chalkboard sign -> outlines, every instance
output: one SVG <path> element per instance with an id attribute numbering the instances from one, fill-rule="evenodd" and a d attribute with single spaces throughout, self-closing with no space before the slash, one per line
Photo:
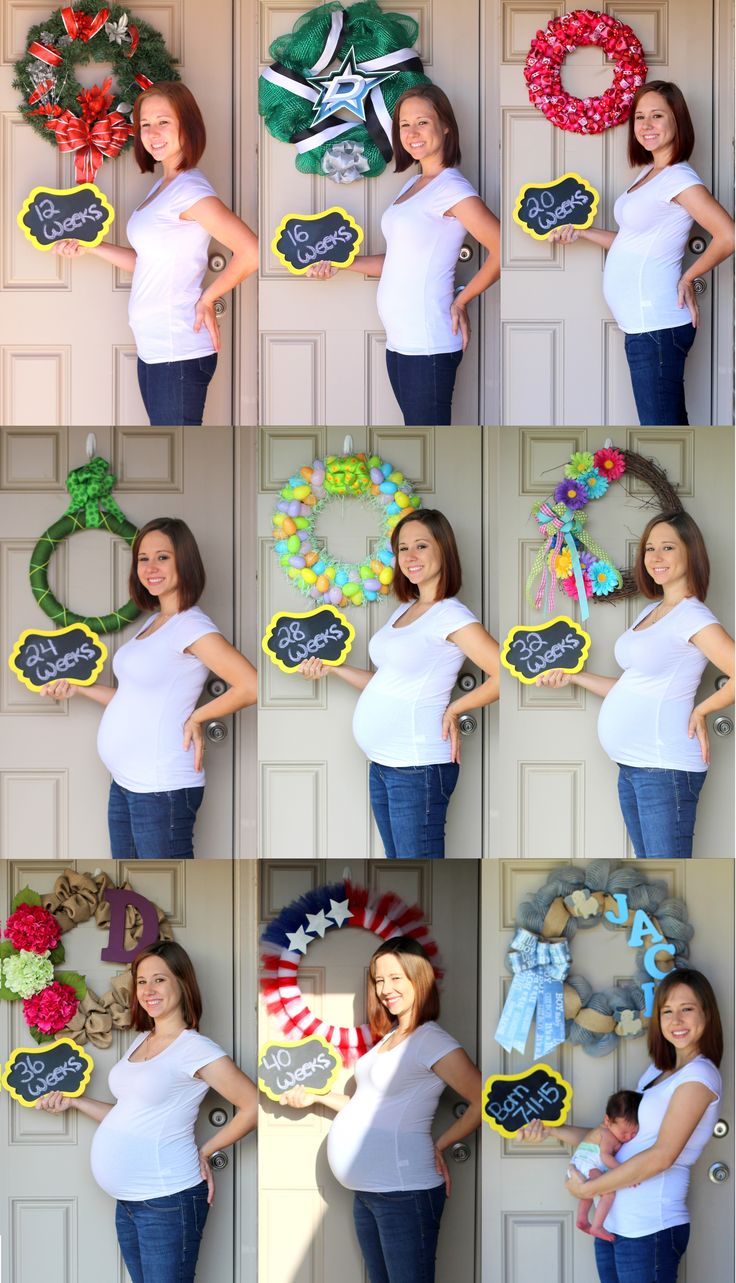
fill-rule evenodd
<path id="1" fill-rule="evenodd" d="M 8 660 L 9 666 L 30 691 L 38 691 L 47 683 L 61 679 L 77 685 L 91 685 L 97 680 L 107 656 L 107 647 L 85 623 L 77 623 L 58 630 L 27 629 L 19 637 Z"/>
<path id="2" fill-rule="evenodd" d="M 277 228 L 271 246 L 274 253 L 292 274 L 304 274 L 313 263 L 327 262 L 340 269 L 350 265 L 356 256 L 363 239 L 363 230 L 342 207 L 331 207 L 326 211 L 312 215 L 287 214 Z"/>
<path id="3" fill-rule="evenodd" d="M 539 1063 L 524 1072 L 510 1075 L 492 1075 L 486 1080 L 483 1096 L 483 1115 L 491 1128 L 507 1138 L 513 1138 L 519 1130 L 537 1118 L 549 1126 L 558 1126 L 564 1123 L 570 1108 L 573 1088 L 559 1074 L 544 1063 Z"/>
<path id="4" fill-rule="evenodd" d="M 343 1064 L 340 1054 L 319 1034 L 296 1041 L 271 1041 L 260 1049 L 258 1067 L 258 1086 L 272 1100 L 277 1102 L 283 1093 L 297 1086 L 317 1095 L 322 1095 L 329 1092 Z"/>
<path id="5" fill-rule="evenodd" d="M 331 605 L 323 605 L 310 612 L 277 612 L 272 618 L 262 641 L 262 649 L 277 666 L 287 673 L 295 673 L 302 661 L 312 657 L 318 658 L 327 665 L 338 666 L 344 662 L 351 648 L 356 631 L 342 613 Z"/>
<path id="6" fill-rule="evenodd" d="M 39 1098 L 52 1091 L 60 1091 L 63 1095 L 73 1097 L 81 1096 L 87 1087 L 94 1064 L 92 1058 L 70 1038 L 62 1038 L 53 1042 L 31 1048 L 23 1047 L 15 1049 L 11 1054 L 0 1081 L 18 1103 L 31 1108 Z"/>
<path id="7" fill-rule="evenodd" d="M 545 240 L 555 228 L 570 224 L 579 229 L 590 227 L 598 209 L 599 193 L 589 183 L 576 173 L 571 172 L 549 183 L 525 184 L 520 190 L 513 213 L 514 219 L 523 230 L 538 240 Z"/>
<path id="8" fill-rule="evenodd" d="M 55 189 L 48 187 L 35 187 L 25 201 L 16 219 L 28 240 L 39 250 L 50 250 L 55 243 L 68 239 L 76 239 L 90 247 L 98 245 L 107 233 L 115 217 L 114 210 L 105 196 L 93 182 L 67 189 Z"/>
<path id="9" fill-rule="evenodd" d="M 526 684 L 534 684 L 542 672 L 560 668 L 569 673 L 575 673 L 581 670 L 587 660 L 591 637 L 570 618 L 563 615 L 538 626 L 516 626 L 511 629 L 504 642 L 501 653 L 501 662 L 517 679 Z"/>

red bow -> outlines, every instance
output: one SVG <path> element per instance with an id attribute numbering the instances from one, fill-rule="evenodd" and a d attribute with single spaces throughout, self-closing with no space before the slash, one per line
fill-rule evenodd
<path id="1" fill-rule="evenodd" d="M 61 9 L 61 18 L 67 33 L 72 40 L 79 39 L 86 43 L 98 33 L 109 17 L 110 11 L 106 8 L 101 8 L 96 15 L 92 17 L 80 11 L 75 12 L 70 6 Z"/>
<path id="2" fill-rule="evenodd" d="M 105 155 L 110 158 L 118 156 L 132 132 L 132 127 L 122 114 L 115 111 L 91 124 L 75 116 L 68 109 L 59 119 L 46 122 L 46 127 L 54 131 L 60 152 L 75 152 L 75 176 L 78 184 L 93 181 Z"/>
<path id="3" fill-rule="evenodd" d="M 59 65 L 62 61 L 62 56 L 54 47 L 46 46 L 37 41 L 32 41 L 28 48 L 28 53 L 51 66 Z"/>

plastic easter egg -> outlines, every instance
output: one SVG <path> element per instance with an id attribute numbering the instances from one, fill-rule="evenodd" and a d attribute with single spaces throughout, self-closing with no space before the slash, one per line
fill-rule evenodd
<path id="1" fill-rule="evenodd" d="M 346 571 L 341 570 L 336 572 L 335 579 L 336 584 L 341 587 L 348 582 L 348 575 Z"/>
<path id="2" fill-rule="evenodd" d="M 340 588 L 333 587 L 329 589 L 328 596 L 330 604 L 339 605 L 342 599 L 342 592 Z"/>
<path id="3" fill-rule="evenodd" d="M 301 501 L 309 494 L 309 485 L 299 485 L 294 488 L 294 498 Z"/>
<path id="4" fill-rule="evenodd" d="M 288 516 L 284 518 L 282 525 L 283 531 L 289 536 L 294 534 L 296 530 L 296 525 L 293 519 Z"/>
<path id="5" fill-rule="evenodd" d="M 369 592 L 378 593 L 380 586 L 380 580 L 371 576 L 364 581 L 364 589 L 366 592 L 366 596 L 368 596 Z"/>
<path id="6" fill-rule="evenodd" d="M 386 480 L 379 487 L 382 493 L 392 495 L 396 492 L 397 488 L 396 484 L 394 482 Z"/>
<path id="7" fill-rule="evenodd" d="M 366 600 L 371 602 L 377 600 L 378 596 L 378 591 L 370 591 L 366 588 L 364 596 Z"/>
<path id="8" fill-rule="evenodd" d="M 384 463 L 381 465 L 381 469 L 385 478 L 389 476 L 392 470 L 392 465 L 389 463 Z"/>
<path id="9" fill-rule="evenodd" d="M 360 588 L 358 584 L 354 582 L 346 582 L 343 587 L 343 592 L 345 596 L 351 598 L 360 593 Z"/>
<path id="10" fill-rule="evenodd" d="M 320 574 L 316 579 L 316 586 L 320 593 L 325 593 L 329 591 L 330 587 L 330 579 L 324 574 Z"/>
<path id="11" fill-rule="evenodd" d="M 366 580 L 370 577 L 371 573 L 370 567 L 367 565 L 362 565 L 359 569 L 359 574 L 361 579 Z"/>
<path id="12" fill-rule="evenodd" d="M 307 566 L 314 570 L 315 576 L 316 577 L 317 573 L 315 569 L 315 565 L 317 561 L 318 554 L 314 551 L 308 550 L 307 544 L 302 545 L 302 553 L 305 554 L 305 561 Z"/>
<path id="13" fill-rule="evenodd" d="M 295 533 L 290 535 L 287 541 L 287 548 L 290 554 L 296 554 L 300 552 L 301 542 L 297 534 Z"/>
<path id="14" fill-rule="evenodd" d="M 384 585 L 388 585 L 392 583 L 393 579 L 393 569 L 386 567 L 380 572 L 379 578 L 379 582 Z"/>
<path id="15" fill-rule="evenodd" d="M 358 571 L 352 568 L 348 573 L 348 577 L 349 581 L 354 582 L 358 582 L 360 577 Z"/>
<path id="16" fill-rule="evenodd" d="M 298 529 L 306 529 L 309 524 L 309 518 L 302 516 L 298 516 L 294 519 L 295 523 L 295 527 Z"/>
<path id="17" fill-rule="evenodd" d="M 336 569 L 333 565 L 326 566 L 325 572 L 326 576 L 331 580 L 335 580 L 336 576 Z"/>
<path id="18" fill-rule="evenodd" d="M 395 470 L 389 474 L 389 479 L 399 485 L 403 483 L 405 478 L 403 473 Z"/>
<path id="19" fill-rule="evenodd" d="M 379 559 L 383 564 L 385 566 L 393 566 L 394 562 L 394 555 L 390 549 L 384 549 L 379 552 Z"/>
<path id="20" fill-rule="evenodd" d="M 380 485 L 384 479 L 383 473 L 380 468 L 375 466 L 370 468 L 370 477 L 372 482 Z"/>
<path id="21" fill-rule="evenodd" d="M 317 577 L 312 570 L 307 567 L 305 567 L 302 573 L 302 578 L 303 582 L 310 585 L 316 583 Z"/>
<path id="22" fill-rule="evenodd" d="M 403 491 L 399 490 L 395 496 L 395 502 L 400 509 L 406 509 L 410 504 L 409 496 Z"/>
<path id="23" fill-rule="evenodd" d="M 287 540 L 279 539 L 274 545 L 276 553 L 280 555 L 287 551 Z"/>
<path id="24" fill-rule="evenodd" d="M 352 604 L 359 607 L 363 602 L 363 592 L 359 591 L 355 593 L 352 599 Z"/>
<path id="25" fill-rule="evenodd" d="M 393 500 L 386 508 L 387 513 L 393 516 L 398 515 L 401 510 L 397 503 Z"/>
<path id="26" fill-rule="evenodd" d="M 300 516 L 301 512 L 301 503 L 297 500 L 292 500 L 288 506 L 288 515 L 293 518 Z"/>
<path id="27" fill-rule="evenodd" d="M 305 563 L 304 558 L 298 555 L 290 556 L 289 563 L 291 566 L 301 570 L 305 567 Z"/>

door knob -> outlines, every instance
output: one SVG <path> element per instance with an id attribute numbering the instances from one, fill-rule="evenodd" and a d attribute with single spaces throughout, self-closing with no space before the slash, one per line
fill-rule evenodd
<path id="1" fill-rule="evenodd" d="M 459 677 L 457 684 L 462 691 L 467 693 L 475 689 L 477 682 L 475 675 L 471 672 L 463 672 Z"/>
<path id="2" fill-rule="evenodd" d="M 724 685 L 726 685 L 729 679 L 725 674 L 719 674 L 716 678 L 714 684 L 716 690 L 720 690 Z"/>
<path id="3" fill-rule="evenodd" d="M 208 257 L 208 266 L 211 271 L 216 272 L 222 271 L 226 265 L 226 256 L 220 251 L 215 251 Z"/>
<path id="4" fill-rule="evenodd" d="M 734 724 L 732 719 L 724 715 L 720 715 L 714 719 L 713 725 L 714 733 L 720 737 L 725 737 L 731 734 L 734 728 Z"/>
<path id="5" fill-rule="evenodd" d="M 473 256 L 473 247 L 465 243 L 461 248 L 459 254 L 459 262 L 466 262 L 471 260 Z"/>
<path id="6" fill-rule="evenodd" d="M 692 282 L 694 293 L 697 295 L 703 295 L 707 290 L 707 283 L 705 279 L 701 277 L 696 277 Z"/>
<path id="7" fill-rule="evenodd" d="M 457 1119 L 463 1117 L 468 1107 L 468 1102 L 460 1100 L 453 1105 L 452 1110 L 453 1116 Z"/>
<path id="8" fill-rule="evenodd" d="M 470 1158 L 471 1152 L 470 1147 L 464 1142 L 460 1141 L 451 1146 L 449 1152 L 452 1159 L 458 1163 L 465 1163 Z"/>
<path id="9" fill-rule="evenodd" d="M 729 1132 L 729 1125 L 725 1119 L 719 1119 L 714 1126 L 713 1132 L 713 1136 L 719 1138 L 725 1137 Z"/>
<path id="10" fill-rule="evenodd" d="M 699 234 L 694 234 L 688 242 L 688 247 L 693 254 L 702 254 L 706 247 L 706 242 L 704 237 Z"/>
<path id="11" fill-rule="evenodd" d="M 206 724 L 205 733 L 208 740 L 213 743 L 219 743 L 223 741 L 227 738 L 228 730 L 224 722 L 216 720 L 214 720 Z"/>
<path id="12" fill-rule="evenodd" d="M 226 1110 L 219 1106 L 215 1106 L 210 1112 L 208 1116 L 210 1122 L 213 1126 L 220 1127 L 224 1125 L 227 1121 L 228 1117 Z"/>
<path id="13" fill-rule="evenodd" d="M 468 736 L 474 733 L 477 728 L 477 721 L 475 717 L 470 714 L 465 713 L 460 715 L 458 724 L 461 735 Z"/>
<path id="14" fill-rule="evenodd" d="M 729 1178 L 730 1174 L 729 1168 L 722 1162 L 715 1162 L 708 1168 L 708 1177 L 714 1183 L 718 1184 L 726 1182 Z"/>
<path id="15" fill-rule="evenodd" d="M 214 301 L 214 310 L 217 317 L 221 316 L 227 311 L 227 303 L 223 298 L 219 297 Z M 697 293 L 697 281 L 694 284 Z"/>
<path id="16" fill-rule="evenodd" d="M 229 1161 L 227 1153 L 221 1150 L 216 1151 L 209 1157 L 208 1162 L 212 1169 L 218 1171 L 227 1167 Z"/>
<path id="17" fill-rule="evenodd" d="M 214 698 L 223 695 L 227 689 L 227 684 L 222 678 L 214 676 L 207 682 L 206 687 L 209 694 Z"/>

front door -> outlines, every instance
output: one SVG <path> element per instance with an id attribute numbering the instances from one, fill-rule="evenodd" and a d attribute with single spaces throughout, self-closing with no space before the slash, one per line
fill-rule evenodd
<path id="1" fill-rule="evenodd" d="M 259 1283 L 335 1283 L 366 1278 L 352 1223 L 352 1195 L 333 1178 L 324 1151 L 333 1111 L 321 1107 L 296 1114 L 262 1097 L 259 1121 Z M 263 926 L 289 902 L 309 890 L 349 876 L 356 885 L 366 885 L 379 894 L 394 892 L 407 904 L 419 904 L 439 949 L 445 974 L 441 987 L 440 1024 L 455 1036 L 474 1061 L 477 1035 L 477 991 L 478 957 L 477 910 L 480 862 L 468 861 L 452 864 L 407 861 L 389 865 L 360 860 L 350 862 L 348 874 L 343 861 L 266 862 L 261 869 L 261 917 Z M 298 982 L 315 1016 L 345 1027 L 364 1022 L 367 965 L 380 940 L 365 930 L 329 934 L 312 945 L 299 970 Z M 467 1154 L 448 1155 L 453 1191 L 443 1215 L 438 1254 L 437 1278 L 476 1281 L 476 1181 L 478 1136 L 466 1137 Z M 444 1092 L 433 1129 L 435 1136 L 451 1124 L 454 1094 Z M 281 1034 L 261 1006 L 260 1045 Z M 352 1072 L 346 1069 L 336 1082 L 335 1091 L 343 1092 Z"/>

